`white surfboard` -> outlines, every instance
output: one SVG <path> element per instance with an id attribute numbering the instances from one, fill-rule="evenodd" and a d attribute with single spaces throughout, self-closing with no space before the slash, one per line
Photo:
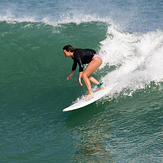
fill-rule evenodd
<path id="1" fill-rule="evenodd" d="M 117 82 L 113 84 L 108 86 L 104 89 L 96 92 L 94 93 L 94 97 L 90 98 L 91 99 L 85 100 L 81 99 L 76 101 L 75 103 L 68 107 L 64 109 L 63 108 L 63 112 L 69 111 L 81 108 L 90 104 L 98 100 L 108 94 L 117 83 Z"/>

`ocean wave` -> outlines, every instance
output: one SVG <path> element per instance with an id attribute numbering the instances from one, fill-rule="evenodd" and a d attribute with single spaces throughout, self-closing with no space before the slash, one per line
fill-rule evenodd
<path id="1" fill-rule="evenodd" d="M 128 89 L 128 95 L 132 95 L 132 93 L 139 89 L 143 89 L 152 82 L 159 83 L 163 81 L 162 68 L 163 39 L 163 31 L 159 30 L 150 32 L 144 34 L 138 33 L 131 33 L 124 31 L 117 27 L 112 24 L 100 23 L 92 23 L 93 19 L 88 18 L 89 23 L 82 24 L 82 27 L 70 22 L 65 25 L 66 19 L 63 23 L 58 29 L 53 27 L 53 25 L 47 26 L 43 26 L 52 23 L 48 18 L 44 19 L 41 23 L 31 19 L 26 18 L 18 21 L 23 22 L 27 21 L 27 23 L 19 23 L 15 26 L 9 26 L 9 28 L 14 29 L 10 32 L 6 31 L 2 32 L 1 36 L 5 36 L 10 33 L 12 34 L 17 33 L 17 38 L 18 39 L 14 38 L 16 47 L 19 47 L 15 53 L 22 49 L 16 44 L 19 39 L 24 39 L 20 41 L 23 49 L 27 49 L 26 48 L 28 44 L 28 53 L 33 55 L 40 54 L 45 57 L 46 56 L 42 53 L 43 49 L 42 48 L 45 44 L 49 46 L 48 50 L 53 54 L 53 45 L 54 41 L 58 45 L 56 51 L 61 53 L 61 49 L 65 42 L 64 43 L 66 37 L 67 41 L 66 42 L 74 41 L 74 37 L 79 46 L 82 42 L 87 41 L 88 44 L 92 43 L 92 38 L 96 37 L 95 38 L 99 40 L 105 39 L 100 42 L 95 41 L 92 48 L 96 48 L 96 50 L 102 57 L 104 62 L 99 71 L 101 78 L 101 80 L 106 86 L 118 80 L 119 82 L 112 90 L 109 94 L 121 93 L 124 89 Z M 53 64 L 48 64 L 52 62 L 47 58 L 48 67 L 53 67 Z M 36 40 L 37 44 L 32 44 L 34 35 Z M 39 59 L 42 65 L 43 63 L 42 59 L 39 55 L 37 61 L 37 63 Z M 100 30 L 104 29 L 107 28 L 107 30 L 100 34 Z M 113 69 L 108 71 L 107 67 L 114 67 Z M 14 42 L 12 40 L 11 45 L 13 46 Z M 106 75 L 102 75 L 103 70 Z M 89 36 L 87 40 L 85 36 Z M 81 35 L 82 32 L 86 35 Z M 29 23 L 30 19 L 32 23 Z M 6 29 L 5 25 L 3 28 Z M 48 48 L 46 46 L 44 49 Z M 84 27 L 87 26 L 87 29 Z M 22 38 L 20 36 L 21 33 Z"/>
<path id="2" fill-rule="evenodd" d="M 139 89 L 143 89 L 152 82 L 159 83 L 163 81 L 163 76 L 162 72 L 163 66 L 162 64 L 163 60 L 163 31 L 159 30 L 146 33 L 147 34 L 133 33 L 129 33 L 122 31 L 118 29 L 113 26 L 109 26 L 107 33 L 107 38 L 101 42 L 101 48 L 99 53 L 102 57 L 104 61 L 101 68 L 105 68 L 106 65 L 112 67 L 110 66 L 115 66 L 115 69 L 113 71 L 106 73 L 108 74 L 101 79 L 107 86 L 115 80 L 119 80 L 119 82 L 113 90 L 112 88 L 112 93 L 119 93 L 125 89 L 130 89 L 128 95 L 131 95 L 135 91 Z"/>

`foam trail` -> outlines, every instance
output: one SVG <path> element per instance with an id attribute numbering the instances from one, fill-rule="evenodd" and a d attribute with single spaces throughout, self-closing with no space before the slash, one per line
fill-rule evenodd
<path id="1" fill-rule="evenodd" d="M 143 88 L 152 81 L 159 82 L 163 81 L 163 76 L 162 71 L 163 67 L 162 62 L 163 64 L 163 31 L 158 31 L 150 32 L 146 34 L 132 34 L 119 31 L 115 27 L 111 26 L 112 27 L 108 27 L 107 38 L 101 42 L 101 49 L 99 53 L 103 58 L 104 62 L 101 68 L 103 68 L 107 65 L 112 66 L 116 66 L 116 69 L 108 74 L 101 79 L 106 85 L 106 86 L 113 82 L 113 80 L 119 80 L 119 83 L 113 91 L 117 92 L 121 92 L 125 88 L 136 91 L 135 90 Z"/>

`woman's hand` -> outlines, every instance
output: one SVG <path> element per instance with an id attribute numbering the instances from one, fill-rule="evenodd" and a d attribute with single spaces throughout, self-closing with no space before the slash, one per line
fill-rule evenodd
<path id="1" fill-rule="evenodd" d="M 79 72 L 78 84 L 79 83 L 82 87 L 83 84 L 81 82 L 81 78 L 83 74 L 83 72 Z"/>
<path id="2" fill-rule="evenodd" d="M 73 75 L 74 71 L 72 70 L 70 74 L 70 75 L 67 76 L 67 80 L 71 79 L 71 78 Z"/>
<path id="3" fill-rule="evenodd" d="M 74 75 L 71 74 L 67 76 L 67 80 L 72 79 L 70 78 Z"/>
<path id="4" fill-rule="evenodd" d="M 82 87 L 83 84 L 81 82 L 81 78 L 78 78 L 78 82 Z"/>

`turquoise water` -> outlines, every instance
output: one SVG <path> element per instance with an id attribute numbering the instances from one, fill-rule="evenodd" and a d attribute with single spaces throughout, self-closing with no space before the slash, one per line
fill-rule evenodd
<path id="1" fill-rule="evenodd" d="M 57 163 L 64 162 L 90 162 L 94 163 L 99 162 L 120 162 L 124 163 L 129 162 L 145 162 L 149 163 L 158 162 L 163 162 L 163 78 L 162 70 L 163 68 L 163 31 L 162 27 L 163 23 L 163 3 L 161 0 L 155 1 L 97 1 L 38 1 L 11 1 L 0 1 L 0 77 L 1 81 L 0 88 L 0 108 L 1 112 L 0 117 L 0 162 L 10 162 L 14 163 L 21 162 L 53 162 Z M 76 47 L 83 48 L 93 48 L 101 55 L 104 61 L 100 69 L 92 75 L 104 83 L 105 87 L 117 80 L 119 81 L 105 97 L 94 103 L 81 109 L 69 112 L 61 112 L 64 108 L 70 105 L 78 98 L 87 93 L 86 86 L 81 87 L 77 82 L 78 72 L 77 70 L 71 80 L 67 81 L 66 77 L 70 73 L 72 65 L 72 59 L 63 57 L 62 47 L 67 44 L 71 44 Z M 97 88 L 92 85 L 93 89 Z"/>

